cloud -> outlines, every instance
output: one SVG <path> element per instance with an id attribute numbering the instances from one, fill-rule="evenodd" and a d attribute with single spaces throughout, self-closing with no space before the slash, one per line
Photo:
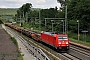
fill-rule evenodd
<path id="1" fill-rule="evenodd" d="M 8 8 L 5 6 L 0 6 L 0 8 Z"/>
<path id="2" fill-rule="evenodd" d="M 40 4 L 47 2 L 44 0 L 36 0 L 35 3 Z"/>
<path id="3" fill-rule="evenodd" d="M 35 8 L 48 8 L 58 6 L 60 5 L 57 3 L 57 0 L 0 0 L 0 8 L 4 7 L 11 8 L 18 8 L 22 6 L 23 4 L 27 3 L 31 3 L 34 9 Z"/>
<path id="4" fill-rule="evenodd" d="M 27 2 L 29 0 L 5 0 L 3 1 L 9 2 L 13 2 L 18 3 Z"/>
<path id="5" fill-rule="evenodd" d="M 34 7 L 45 8 L 54 8 L 56 5 L 59 9 L 60 5 L 58 2 L 57 4 L 57 0 L 45 0 L 45 1 L 39 4 L 34 4 Z"/>

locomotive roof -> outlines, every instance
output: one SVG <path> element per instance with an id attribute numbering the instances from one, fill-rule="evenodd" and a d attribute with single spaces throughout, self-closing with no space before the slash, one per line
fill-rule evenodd
<path id="1" fill-rule="evenodd" d="M 53 36 L 55 34 L 59 35 L 60 36 L 65 36 L 67 34 L 61 34 L 57 32 L 44 32 L 42 33 L 47 34 Z"/>

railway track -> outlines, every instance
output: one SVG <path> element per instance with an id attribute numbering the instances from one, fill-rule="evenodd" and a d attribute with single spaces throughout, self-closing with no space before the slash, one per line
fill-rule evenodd
<path id="1" fill-rule="evenodd" d="M 80 47 L 72 45 L 70 46 L 70 50 L 68 52 L 61 52 L 60 53 L 55 51 L 55 50 L 53 50 L 53 48 L 50 48 L 42 44 L 42 43 L 39 43 L 25 36 L 22 37 L 29 41 L 28 42 L 30 42 L 30 40 L 32 40 L 34 44 L 39 45 L 39 48 L 45 50 L 46 53 L 48 53 L 48 57 L 49 55 L 52 55 L 53 58 L 52 58 L 52 60 L 59 60 L 60 59 L 61 60 L 62 59 L 62 60 L 89 60 L 90 59 L 90 51 Z M 61 59 L 60 59 L 61 58 Z"/>
<path id="2" fill-rule="evenodd" d="M 67 53 L 60 53 L 58 54 L 66 59 L 64 60 L 81 60 L 81 59 L 71 54 Z"/>
<path id="3" fill-rule="evenodd" d="M 80 60 L 90 60 L 90 50 L 86 49 L 83 48 L 75 45 L 71 45 L 69 53 L 74 55 L 78 57 L 82 59 Z M 74 54 L 74 53 L 75 53 L 76 54 Z"/>
<path id="4" fill-rule="evenodd" d="M 70 49 L 71 49 L 78 52 L 79 53 L 85 56 L 90 57 L 90 51 L 85 49 L 83 49 L 79 47 L 77 47 L 73 45 L 74 46 L 71 45 Z"/>
<path id="5" fill-rule="evenodd" d="M 65 60 L 90 60 L 90 51 L 87 49 L 85 49 L 75 45 L 71 45 L 70 48 L 70 50 L 66 53 L 58 53 L 58 55 L 63 56 L 61 57 L 65 58 Z"/>

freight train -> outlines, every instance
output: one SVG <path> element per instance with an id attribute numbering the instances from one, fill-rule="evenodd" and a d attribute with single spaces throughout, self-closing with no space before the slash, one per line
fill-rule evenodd
<path id="1" fill-rule="evenodd" d="M 25 29 L 21 27 L 18 27 L 14 25 L 10 24 L 4 24 L 7 26 L 11 28 L 17 30 L 15 31 L 21 32 L 21 33 L 30 37 L 37 41 L 40 41 L 45 43 L 55 48 L 57 51 L 62 50 L 69 50 L 70 43 L 68 37 L 68 35 L 66 34 L 61 34 L 57 33 L 47 32 L 42 31 L 41 33 L 37 33 L 37 32 Z"/>

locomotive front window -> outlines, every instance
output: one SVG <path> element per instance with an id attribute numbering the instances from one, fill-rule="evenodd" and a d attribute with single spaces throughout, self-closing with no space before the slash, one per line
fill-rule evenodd
<path id="1" fill-rule="evenodd" d="M 63 40 L 68 40 L 68 38 L 67 37 L 63 37 Z"/>
<path id="2" fill-rule="evenodd" d="M 58 40 L 62 40 L 62 37 L 58 37 Z"/>
<path id="3" fill-rule="evenodd" d="M 58 40 L 68 40 L 68 38 L 66 37 L 62 37 L 60 36 L 59 35 Z"/>

